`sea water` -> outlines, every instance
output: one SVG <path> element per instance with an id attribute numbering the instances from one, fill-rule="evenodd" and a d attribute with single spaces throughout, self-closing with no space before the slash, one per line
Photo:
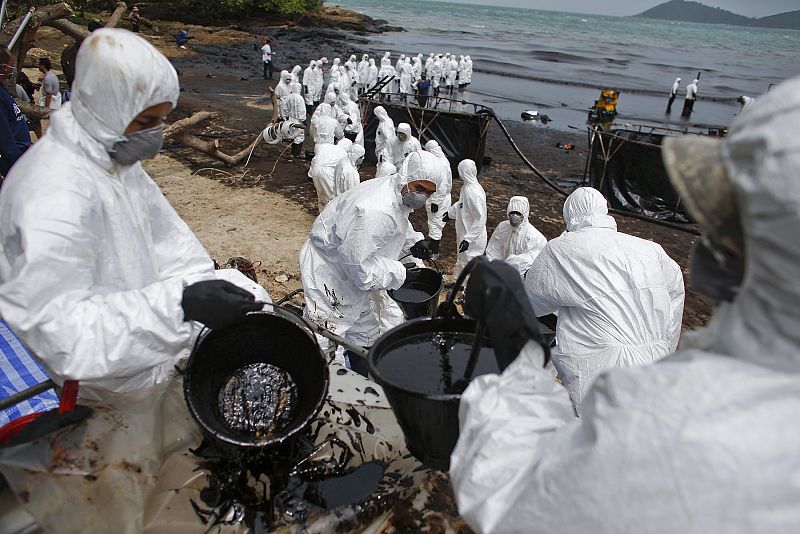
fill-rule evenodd
<path id="1" fill-rule="evenodd" d="M 728 126 L 740 108 L 735 99 L 742 95 L 757 97 L 773 84 L 800 74 L 800 31 L 665 21 L 621 16 L 604 16 L 415 0 L 392 2 L 384 0 L 341 0 L 340 5 L 387 21 L 408 31 L 400 33 L 393 32 L 370 37 L 370 45 L 376 52 L 391 51 L 393 65 L 400 53 L 415 55 L 432 53 L 470 54 L 474 64 L 473 84 L 462 94 L 466 99 L 492 107 L 502 118 L 519 120 L 522 110 L 536 109 L 554 119 L 550 129 L 584 128 L 588 109 L 599 96 L 599 88 L 606 87 L 621 90 L 618 125 L 627 122 L 656 124 L 682 128 L 693 125 Z M 686 87 L 700 70 L 699 100 L 690 121 L 679 118 Z M 676 76 L 682 78 L 681 91 L 670 116 L 664 115 L 669 91 Z M 632 2 L 631 12 L 638 11 Z"/>

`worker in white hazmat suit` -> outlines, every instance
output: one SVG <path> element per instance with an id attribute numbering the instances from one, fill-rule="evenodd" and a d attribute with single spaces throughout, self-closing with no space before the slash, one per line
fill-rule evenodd
<path id="1" fill-rule="evenodd" d="M 313 60 L 309 62 L 309 66 L 304 71 L 302 80 L 303 90 L 303 94 L 307 108 L 307 114 L 310 114 L 315 103 L 314 98 L 317 92 L 316 87 L 317 78 L 315 71 L 317 65 L 316 61 Z"/>
<path id="2" fill-rule="evenodd" d="M 351 137 L 354 143 L 364 146 L 364 135 L 360 115 L 360 110 L 357 104 L 353 102 L 349 95 L 344 92 L 340 97 L 340 104 L 342 112 L 347 116 L 347 125 L 345 126 L 345 130 Z"/>
<path id="3" fill-rule="evenodd" d="M 279 110 L 279 117 L 282 119 L 288 119 L 288 113 L 286 109 L 286 98 L 290 93 L 290 85 L 292 81 L 290 72 L 286 70 L 282 70 L 280 74 L 280 78 L 278 83 L 275 88 L 275 94 L 278 100 Z"/>
<path id="4" fill-rule="evenodd" d="M 313 87 L 312 97 L 313 97 L 314 106 L 318 106 L 322 100 L 323 96 L 324 76 L 322 60 L 318 60 L 313 70 L 313 77 L 311 81 L 314 83 L 309 87 Z"/>
<path id="5" fill-rule="evenodd" d="M 321 214 L 325 207 L 334 197 L 334 181 L 336 168 L 341 160 L 347 156 L 347 151 L 353 143 L 347 139 L 343 139 L 336 144 L 325 144 L 315 145 L 315 154 L 308 171 L 308 175 L 312 180 L 317 193 L 318 201 L 318 207 Z"/>
<path id="6" fill-rule="evenodd" d="M 401 94 L 402 101 L 407 101 L 407 96 L 412 92 L 413 68 L 408 57 L 400 65 L 398 72 L 400 73 L 399 84 L 399 91 Z"/>
<path id="7" fill-rule="evenodd" d="M 438 172 L 442 177 L 441 185 L 431 197 L 426 204 L 426 209 L 428 225 L 428 237 L 431 242 L 431 249 L 432 259 L 437 259 L 438 255 L 439 246 L 442 236 L 442 232 L 445 224 L 442 218 L 452 204 L 452 172 L 450 163 L 436 140 L 430 140 L 425 144 L 424 149 L 437 157 L 439 164 Z"/>
<path id="8" fill-rule="evenodd" d="M 567 232 L 547 243 L 526 275 L 525 285 L 535 311 L 540 316 L 557 312 L 559 318 L 556 333 L 557 346 L 553 352 L 553 362 L 580 415 L 582 400 L 597 375 L 610 367 L 627 367 L 650 364 L 674 351 L 679 341 L 683 309 L 684 289 L 681 269 L 656 243 L 619 232 L 613 218 L 609 216 L 606 200 L 596 188 L 577 188 L 565 201 L 563 212 Z"/>
<path id="9" fill-rule="evenodd" d="M 678 94 L 680 88 L 681 78 L 677 77 L 674 82 L 671 88 L 669 96 L 668 105 L 666 111 L 667 114 L 671 113 L 672 106 Z"/>
<path id="10" fill-rule="evenodd" d="M 344 137 L 344 131 L 339 121 L 337 120 L 335 112 L 329 103 L 321 103 L 318 107 L 311 119 L 310 130 L 315 146 L 315 153 L 317 145 L 326 144 L 333 144 Z"/>
<path id="11" fill-rule="evenodd" d="M 672 183 L 705 233 L 693 252 L 690 278 L 695 290 L 718 302 L 708 326 L 683 338 L 680 351 L 650 366 L 609 370 L 598 378 L 584 401 L 582 419 L 571 418 L 565 393 L 541 370 L 542 352 L 528 346 L 502 375 L 485 375 L 475 380 L 460 399 L 460 439 L 451 458 L 451 476 L 460 513 L 479 532 L 511 532 L 524 525 L 527 532 L 721 532 L 739 534 L 794 532 L 800 522 L 796 452 L 800 446 L 800 436 L 793 425 L 800 402 L 800 332 L 798 325 L 800 246 L 797 233 L 800 194 L 795 184 L 800 167 L 800 79 L 783 82 L 732 123 L 729 136 L 723 140 L 691 135 L 664 140 L 663 155 Z M 493 330 L 491 337 L 508 335 L 501 329 Z M 569 510 L 568 514 L 552 513 L 557 509 Z"/>
<path id="12" fill-rule="evenodd" d="M 483 255 L 487 244 L 487 234 L 486 225 L 487 219 L 486 196 L 484 189 L 478 182 L 476 165 L 473 160 L 465 159 L 459 163 L 458 168 L 459 176 L 463 182 L 458 201 L 451 206 L 443 216 L 444 223 L 454 219 L 456 223 L 456 237 L 458 254 L 454 273 L 457 277 L 469 261 L 474 257 Z"/>
<path id="13" fill-rule="evenodd" d="M 471 82 L 471 80 L 473 72 L 473 63 L 469 55 L 465 55 L 466 67 L 466 82 L 468 86 Z"/>
<path id="14" fill-rule="evenodd" d="M 683 109 L 682 112 L 682 118 L 689 118 L 693 112 L 693 108 L 697 99 L 699 79 L 694 79 L 691 84 L 687 86 Z"/>
<path id="15" fill-rule="evenodd" d="M 286 112 L 289 120 L 299 124 L 304 124 L 306 120 L 306 111 L 305 100 L 301 95 L 302 88 L 301 83 L 293 82 L 289 84 L 289 95 L 285 98 Z M 298 134 L 294 136 L 292 140 L 291 157 L 293 158 L 302 156 L 302 149 L 304 141 L 304 130 L 299 130 Z"/>
<path id="16" fill-rule="evenodd" d="M 336 57 L 338 58 L 334 58 L 329 72 L 329 86 L 334 83 L 337 83 L 341 75 L 341 71 L 342 67 L 340 65 L 340 58 Z"/>
<path id="17" fill-rule="evenodd" d="M 421 146 L 419 140 L 412 135 L 411 126 L 407 123 L 400 123 L 397 127 L 391 149 L 393 160 L 395 167 L 400 168 L 407 157 L 413 152 L 421 150 Z"/>
<path id="18" fill-rule="evenodd" d="M 367 85 L 369 79 L 370 59 L 368 54 L 363 54 L 362 59 L 358 64 L 357 70 L 359 76 L 358 95 L 362 94 Z"/>
<path id="19" fill-rule="evenodd" d="M 413 243 L 422 240 L 422 236 L 411 228 L 408 217 L 413 210 L 422 208 L 426 200 L 436 189 L 435 158 L 429 154 L 416 154 L 399 173 L 384 179 L 366 181 L 332 200 L 314 223 L 309 240 L 303 246 L 300 253 L 301 278 L 306 302 L 304 316 L 356 345 L 369 346 L 376 340 L 380 325 L 372 302 L 373 292 L 399 288 L 406 281 L 406 268 L 398 259 L 404 249 L 414 249 Z"/>
<path id="20" fill-rule="evenodd" d="M 379 120 L 375 136 L 375 155 L 378 162 L 389 162 L 394 165 L 393 147 L 396 136 L 394 124 L 393 120 L 389 117 L 385 109 L 381 105 L 374 108 L 374 114 Z"/>
<path id="21" fill-rule="evenodd" d="M 365 85 L 365 89 L 368 90 L 375 86 L 377 82 L 378 78 L 378 69 L 375 63 L 375 59 L 369 58 L 369 66 L 366 80 Z"/>
<path id="22" fill-rule="evenodd" d="M 354 143 L 348 148 L 347 155 L 340 161 L 335 170 L 334 177 L 334 184 L 333 193 L 335 197 L 356 186 L 361 182 L 358 170 L 363 162 L 363 158 L 365 153 L 363 146 Z"/>
<path id="23" fill-rule="evenodd" d="M 491 236 L 486 249 L 486 255 L 489 260 L 501 260 L 513 266 L 523 277 L 548 241 L 529 221 L 529 202 L 527 198 L 522 196 L 515 196 L 510 199 L 507 209 L 507 220 L 501 221 Z"/>
<path id="24" fill-rule="evenodd" d="M 393 79 L 399 75 L 388 58 L 384 57 L 381 61 L 381 64 L 378 76 L 378 80 L 384 80 L 387 78 Z M 381 99 L 387 98 L 390 102 L 392 89 L 395 82 L 394 81 L 390 81 L 382 86 L 380 90 L 381 95 Z"/>
<path id="25" fill-rule="evenodd" d="M 24 154 L 4 180 L 0 202 L 0 313 L 57 383 L 72 379 L 80 381 L 82 397 L 99 399 L 108 394 L 149 387 L 173 377 L 175 364 L 188 353 L 203 324 L 218 329 L 263 306 L 254 300 L 255 284 L 233 268 L 215 272 L 211 258 L 138 162 L 157 156 L 163 141 L 163 118 L 174 108 L 179 96 L 178 76 L 168 60 L 145 40 L 123 29 L 99 29 L 84 40 L 77 57 L 72 100 L 52 115 L 49 133 Z M 269 301 L 267 293 L 259 286 L 258 300 Z M 217 273 L 237 284 L 218 279 Z"/>

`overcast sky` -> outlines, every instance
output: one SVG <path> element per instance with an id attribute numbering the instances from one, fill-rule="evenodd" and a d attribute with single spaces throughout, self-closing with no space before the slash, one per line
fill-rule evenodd
<path id="1" fill-rule="evenodd" d="M 444 0 L 460 3 L 501 6 L 597 14 L 626 16 L 637 14 L 663 2 L 663 0 L 565 0 Z M 800 10 L 800 0 L 704 0 L 700 2 L 712 7 L 719 7 L 745 16 L 758 17 L 794 10 Z"/>

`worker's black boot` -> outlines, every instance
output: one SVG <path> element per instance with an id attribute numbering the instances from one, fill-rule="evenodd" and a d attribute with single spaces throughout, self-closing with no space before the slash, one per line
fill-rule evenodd
<path id="1" fill-rule="evenodd" d="M 303 154 L 302 150 L 303 144 L 304 143 L 293 143 L 292 146 L 291 151 L 291 155 L 293 159 L 296 158 L 301 158 Z"/>

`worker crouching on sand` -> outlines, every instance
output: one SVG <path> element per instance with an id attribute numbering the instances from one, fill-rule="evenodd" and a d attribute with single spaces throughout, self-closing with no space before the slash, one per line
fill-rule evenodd
<path id="1" fill-rule="evenodd" d="M 690 276 L 694 289 L 718 303 L 707 327 L 684 337 L 682 350 L 654 365 L 605 371 L 595 382 L 584 402 L 582 418 L 573 419 L 567 394 L 542 369 L 543 351 L 530 342 L 502 375 L 483 375 L 472 382 L 460 399 L 460 437 L 451 459 L 451 476 L 460 513 L 478 532 L 531 532 L 763 533 L 796 532 L 800 523 L 797 413 L 800 408 L 800 283 L 800 187 L 800 78 L 780 85 L 735 119 L 725 140 L 692 135 L 664 140 L 664 164 L 686 207 L 705 232 L 693 255 Z M 520 331 L 505 329 L 502 322 L 488 323 L 491 339 L 504 339 Z M 475 315 L 482 319 L 507 308 L 505 299 L 500 306 Z M 647 313 L 653 308 L 640 308 L 635 313 Z"/>
<path id="2" fill-rule="evenodd" d="M 373 292 L 400 288 L 406 280 L 406 268 L 399 259 L 424 237 L 414 231 L 408 219 L 411 211 L 424 208 L 426 200 L 440 187 L 437 158 L 429 153 L 415 152 L 407 159 L 399 173 L 385 178 L 366 181 L 330 201 L 315 221 L 309 238 L 300 251 L 301 276 L 306 302 L 304 315 L 318 325 L 359 346 L 370 347 L 378 338 L 379 320 L 371 299 Z M 366 361 L 351 354 L 350 365 L 355 370 L 366 375 Z"/>
<path id="3" fill-rule="evenodd" d="M 565 201 L 563 210 L 566 232 L 546 244 L 530 267 L 525 277 L 525 286 L 535 312 L 540 316 L 558 312 L 559 319 L 556 333 L 557 345 L 553 351 L 553 362 L 570 395 L 577 412 L 581 414 L 581 402 L 596 376 L 608 368 L 637 366 L 653 363 L 674 351 L 679 342 L 684 300 L 684 285 L 680 267 L 656 243 L 617 231 L 616 221 L 608 213 L 607 202 L 600 192 L 593 188 L 583 187 L 575 190 Z"/>
<path id="4" fill-rule="evenodd" d="M 0 314 L 36 355 L 56 382 L 72 379 L 81 380 L 81 396 L 99 398 L 106 392 L 120 392 L 152 386 L 169 378 L 180 355 L 190 348 L 203 324 L 212 328 L 222 327 L 263 306 L 242 286 L 253 290 L 261 301 L 270 299 L 265 291 L 234 269 L 217 270 L 237 284 L 216 279 L 211 258 L 141 166 L 140 161 L 156 157 L 163 143 L 163 119 L 177 104 L 179 89 L 177 74 L 169 61 L 145 40 L 123 29 L 100 29 L 85 39 L 78 54 L 72 100 L 52 115 L 49 133 L 20 159 L 4 183 L 0 203 Z"/>

